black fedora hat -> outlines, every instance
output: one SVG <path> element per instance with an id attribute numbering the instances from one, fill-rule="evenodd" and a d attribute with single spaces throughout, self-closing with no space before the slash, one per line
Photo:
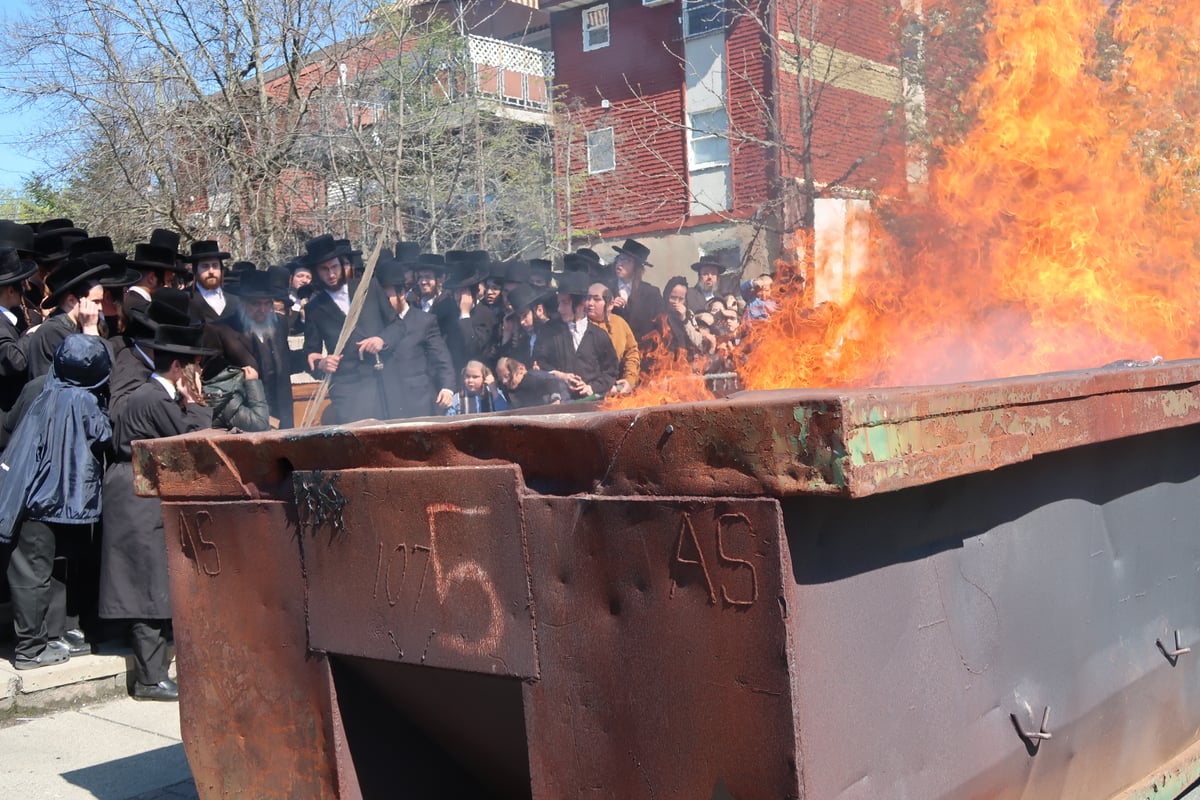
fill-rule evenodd
<path id="1" fill-rule="evenodd" d="M 613 246 L 614 251 L 619 254 L 631 256 L 637 264 L 646 267 L 654 266 L 647 260 L 650 254 L 649 248 L 634 239 L 627 239 L 622 246 Z"/>
<path id="2" fill-rule="evenodd" d="M 213 240 L 201 240 L 192 242 L 189 255 L 183 257 L 184 260 L 194 265 L 202 260 L 210 260 L 215 259 L 224 261 L 230 257 L 230 253 L 221 251 L 218 241 Z"/>
<path id="3" fill-rule="evenodd" d="M 394 258 L 381 259 L 377 263 L 375 277 L 380 286 L 387 287 L 403 287 L 406 282 L 406 274 L 414 268 L 411 262 L 404 262 Z"/>
<path id="4" fill-rule="evenodd" d="M 203 324 L 190 318 L 190 295 L 183 290 L 164 287 L 155 292 L 150 303 L 146 306 L 131 310 L 129 317 L 148 331 L 147 335 L 151 335 L 160 325 L 188 326 L 199 327 Z"/>
<path id="5" fill-rule="evenodd" d="M 708 268 L 715 269 L 719 275 L 725 271 L 725 266 L 717 261 L 706 256 L 702 256 L 699 260 L 691 265 L 691 269 L 698 273 L 703 269 Z"/>
<path id="6" fill-rule="evenodd" d="M 102 263 L 107 264 L 113 262 L 112 255 L 119 255 L 123 260 L 125 253 L 116 254 L 110 236 L 97 236 L 74 240 L 69 243 L 67 252 L 68 258 L 82 258 L 90 263 L 97 264 Z"/>
<path id="7" fill-rule="evenodd" d="M 453 290 L 473 286 L 483 281 L 486 276 L 485 265 L 479 263 L 477 258 L 464 258 L 451 262 L 448 258 L 447 269 L 447 274 L 443 287 L 448 290 Z"/>
<path id="8" fill-rule="evenodd" d="M 73 242 L 87 238 L 86 233 L 79 232 L 77 233 L 56 233 L 41 235 L 35 235 L 34 248 L 34 258 L 41 262 L 53 262 L 66 258 L 70 247 Z"/>
<path id="9" fill-rule="evenodd" d="M 605 268 L 600 255 L 590 248 L 581 248 L 576 251 L 576 255 L 587 260 L 591 268 Z"/>
<path id="10" fill-rule="evenodd" d="M 38 239 L 53 236 L 69 236 L 79 238 L 86 238 L 88 234 L 86 230 L 75 226 L 73 221 L 67 218 L 56 218 L 39 223 L 35 236 L 35 243 Z"/>
<path id="11" fill-rule="evenodd" d="M 40 306 L 44 310 L 51 310 L 58 306 L 64 297 L 73 290 L 90 282 L 98 283 L 101 275 L 107 271 L 108 267 L 104 265 L 93 265 L 81 258 L 70 259 L 49 274 L 46 279 L 47 295 Z"/>
<path id="12" fill-rule="evenodd" d="M 362 249 L 355 249 L 349 239 L 336 239 L 335 244 L 338 250 L 338 254 L 353 258 L 362 256 Z"/>
<path id="13" fill-rule="evenodd" d="M 559 293 L 579 296 L 587 296 L 588 289 L 593 282 L 585 271 L 572 271 L 560 273 L 557 277 L 557 290 Z"/>
<path id="14" fill-rule="evenodd" d="M 421 252 L 421 247 L 419 243 L 405 241 L 401 241 L 396 243 L 394 254 L 395 260 L 403 264 L 410 265 L 414 264 L 419 259 Z"/>
<path id="15" fill-rule="evenodd" d="M 130 262 L 132 266 L 144 272 L 155 271 L 170 271 L 180 273 L 190 273 L 190 267 L 180 264 L 177 259 L 178 253 L 174 250 L 163 246 L 151 244 L 137 244 L 135 248 L 134 257 Z"/>
<path id="16" fill-rule="evenodd" d="M 324 234 L 310 239 L 305 242 L 305 254 L 298 259 L 300 263 L 311 268 L 343 254 L 340 250 L 334 237 L 328 234 Z"/>
<path id="17" fill-rule="evenodd" d="M 0 252 L 0 286 L 17 284 L 36 273 L 36 267 L 21 259 L 16 249 L 11 247 L 1 247 Z"/>
<path id="18" fill-rule="evenodd" d="M 202 325 L 190 325 L 184 326 L 161 324 L 155 329 L 153 338 L 135 340 L 137 344 L 143 347 L 148 347 L 157 352 L 163 352 L 182 355 L 203 356 L 212 356 L 218 354 L 215 349 L 201 347 L 200 343 L 205 329 Z"/>
<path id="19" fill-rule="evenodd" d="M 106 288 L 122 288 L 132 286 L 141 280 L 142 274 L 138 271 L 131 269 L 128 262 L 124 258 L 124 254 L 113 254 L 121 257 L 107 264 L 105 273 L 101 275 L 99 283 Z"/>
<path id="20" fill-rule="evenodd" d="M 151 232 L 149 244 L 157 248 L 162 248 L 170 252 L 174 258 L 180 258 L 179 254 L 180 234 L 174 231 L 160 228 L 156 228 Z"/>
<path id="21" fill-rule="evenodd" d="M 240 279 L 237 286 L 230 291 L 243 299 L 262 299 L 281 300 L 286 297 L 286 288 L 288 273 L 284 271 L 284 286 L 280 287 L 278 278 L 270 270 L 281 270 L 281 267 L 272 267 L 267 270 L 248 269 L 240 272 Z"/>
<path id="22" fill-rule="evenodd" d="M 514 260 L 507 263 L 504 277 L 504 281 L 507 283 L 528 284 L 530 273 L 530 267 L 529 263 L 523 260 Z"/>
<path id="23" fill-rule="evenodd" d="M 563 269 L 564 273 L 580 272 L 586 274 L 592 263 L 584 257 L 575 253 L 566 253 L 563 257 Z"/>
<path id="24" fill-rule="evenodd" d="M 447 269 L 444 255 L 429 253 L 422 253 L 418 257 L 413 271 L 429 270 L 440 276 L 445 274 Z"/>
<path id="25" fill-rule="evenodd" d="M 289 275 L 293 275 L 300 271 L 312 273 L 312 267 L 304 262 L 299 258 L 295 258 L 287 262 L 288 263 L 282 268 L 286 269 Z"/>
<path id="26" fill-rule="evenodd" d="M 508 295 L 507 300 L 515 312 L 522 312 L 530 308 L 539 300 L 544 293 L 526 284 L 522 283 L 511 290 Z"/>
<path id="27" fill-rule="evenodd" d="M 15 249 L 21 258 L 32 258 L 34 254 L 34 233 L 32 228 L 28 225 L 21 224 L 11 220 L 0 220 L 0 247 Z"/>

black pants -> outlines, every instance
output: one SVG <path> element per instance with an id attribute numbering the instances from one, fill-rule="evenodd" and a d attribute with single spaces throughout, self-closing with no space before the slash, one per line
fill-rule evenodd
<path id="1" fill-rule="evenodd" d="M 136 673 L 136 681 L 144 685 L 154 685 L 168 678 L 169 654 L 165 632 L 170 620 L 148 619 L 130 620 L 131 628 L 131 643 L 134 657 Z"/>
<path id="2" fill-rule="evenodd" d="M 15 638 L 15 653 L 21 657 L 36 658 L 48 640 L 61 636 L 68 627 L 78 624 L 77 618 L 67 619 L 67 584 L 53 576 L 56 553 L 71 554 L 90 550 L 91 525 L 72 525 L 26 520 L 20 525 L 9 560 L 7 575 L 10 590 Z"/>

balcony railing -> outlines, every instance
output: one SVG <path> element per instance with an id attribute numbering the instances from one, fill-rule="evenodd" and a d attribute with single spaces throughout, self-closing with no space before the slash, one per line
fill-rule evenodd
<path id="1" fill-rule="evenodd" d="M 554 73 L 554 53 L 481 36 L 468 35 L 468 49 L 473 69 L 476 91 L 495 98 L 504 104 L 531 110 L 550 110 L 550 88 Z"/>

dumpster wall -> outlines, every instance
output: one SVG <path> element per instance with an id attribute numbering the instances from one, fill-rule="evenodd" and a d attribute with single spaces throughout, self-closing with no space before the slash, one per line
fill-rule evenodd
<path id="1" fill-rule="evenodd" d="M 1133 785 L 1171 798 L 1198 774 L 1190 749 L 1200 737 L 1195 655 L 1181 652 L 1200 636 L 1198 445 L 1200 363 L 1181 362 L 1140 369 L 1073 373 L 959 386 L 849 392 L 750 392 L 725 401 L 615 413 L 428 421 L 246 436 L 190 436 L 138 445 L 137 462 L 147 488 L 163 494 L 180 665 L 185 744 L 202 796 L 435 797 L 454 786 L 479 797 L 1110 797 Z"/>

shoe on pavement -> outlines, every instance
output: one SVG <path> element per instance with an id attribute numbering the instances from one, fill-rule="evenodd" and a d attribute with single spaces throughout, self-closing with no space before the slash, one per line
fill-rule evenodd
<path id="1" fill-rule="evenodd" d="M 60 642 L 68 648 L 71 656 L 87 655 L 93 653 L 93 647 L 91 642 L 87 640 L 85 634 L 79 629 L 72 629 L 67 631 L 60 637 L 56 641 Z"/>
<path id="2" fill-rule="evenodd" d="M 169 678 L 152 685 L 135 682 L 133 686 L 132 697 L 136 700 L 171 701 L 177 701 L 179 697 L 177 683 Z"/>
<path id="3" fill-rule="evenodd" d="M 14 657 L 14 667 L 18 670 L 29 670 L 63 663 L 69 660 L 71 654 L 67 645 L 59 640 L 50 640 L 34 658 L 18 655 Z"/>

